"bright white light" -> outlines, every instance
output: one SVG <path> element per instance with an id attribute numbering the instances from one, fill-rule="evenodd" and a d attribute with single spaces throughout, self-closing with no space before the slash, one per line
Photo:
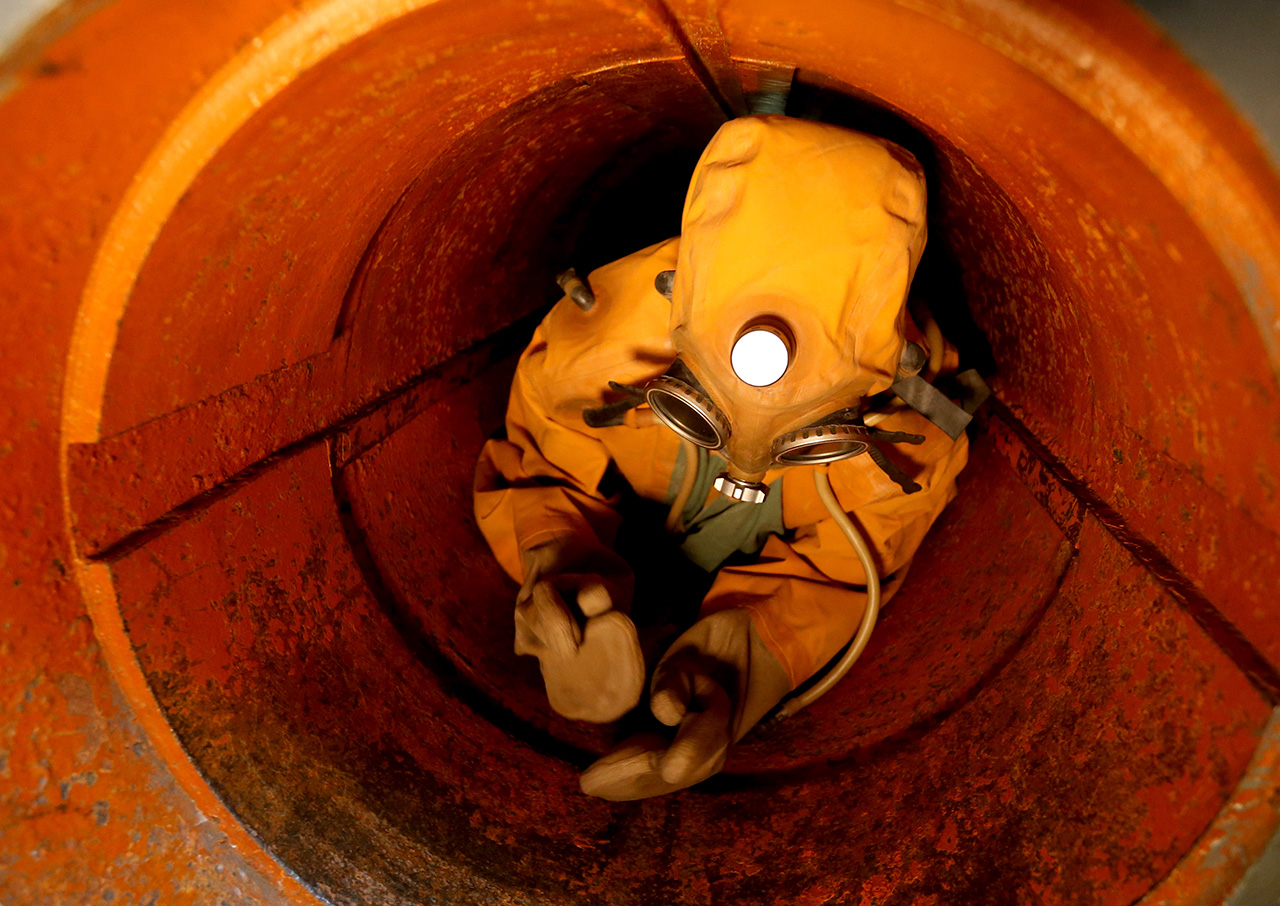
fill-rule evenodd
<path id="1" fill-rule="evenodd" d="M 738 339 L 732 350 L 731 361 L 734 372 L 744 382 L 757 388 L 774 384 L 785 372 L 789 364 L 789 352 L 783 340 L 771 331 L 762 329 L 750 330 Z"/>

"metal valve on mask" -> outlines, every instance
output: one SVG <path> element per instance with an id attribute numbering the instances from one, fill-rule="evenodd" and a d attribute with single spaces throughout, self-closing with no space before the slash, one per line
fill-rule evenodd
<path id="1" fill-rule="evenodd" d="M 713 483 L 714 488 L 723 495 L 737 501 L 755 504 L 763 503 L 767 496 L 769 487 L 761 483 L 741 481 L 732 477 L 726 472 L 720 474 Z"/>

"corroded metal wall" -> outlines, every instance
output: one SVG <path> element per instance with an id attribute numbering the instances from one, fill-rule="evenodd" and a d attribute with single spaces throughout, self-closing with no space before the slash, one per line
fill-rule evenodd
<path id="1" fill-rule="evenodd" d="M 0 358 L 5 389 L 0 408 L 0 898 L 12 903 L 138 903 L 701 902 L 1219 902 L 1276 828 L 1280 635 L 1274 602 L 1280 558 L 1280 329 L 1280 189 L 1251 139 L 1209 87 L 1127 9 L 1106 1 L 903 0 L 687 2 L 346 0 L 204 4 L 117 0 L 92 5 L 13 59 L 0 109 Z M 509 587 L 470 521 L 470 468 L 483 437 L 499 425 L 512 361 L 564 263 L 594 264 L 674 230 L 683 173 L 708 135 L 761 88 L 786 83 L 825 112 L 890 121 L 916 141 L 931 173 L 934 258 L 921 285 L 941 313 L 967 310 L 991 345 L 998 401 L 979 427 L 960 497 L 928 544 L 861 662 L 837 690 L 790 722 L 754 733 L 706 788 L 624 806 L 579 797 L 574 773 L 609 744 L 611 731 L 565 723 L 546 711 L 532 669 L 509 654 Z M 654 646 L 671 630 L 664 612 L 645 631 Z"/>

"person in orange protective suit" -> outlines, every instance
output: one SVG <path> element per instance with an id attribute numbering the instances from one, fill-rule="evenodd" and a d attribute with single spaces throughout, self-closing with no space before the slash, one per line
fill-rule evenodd
<path id="1" fill-rule="evenodd" d="M 645 662 L 631 618 L 632 572 L 613 547 L 619 524 L 614 476 L 622 476 L 634 494 L 669 506 L 667 526 L 691 561 L 716 574 L 698 619 L 659 660 L 651 682 L 650 709 L 663 724 L 677 727 L 673 740 L 653 733 L 635 737 L 591 766 L 580 779 L 584 792 L 610 799 L 638 799 L 688 787 L 720 769 L 729 746 L 850 643 L 866 609 L 868 575 L 816 488 L 812 472 L 826 469 L 840 509 L 850 514 L 868 540 L 886 600 L 896 590 L 926 532 L 951 498 L 968 453 L 962 427 L 945 432 L 891 393 L 913 381 L 926 413 L 933 388 L 910 375 L 949 354 L 935 333 L 931 345 L 906 312 L 907 293 L 926 240 L 926 194 L 922 170 L 910 153 L 887 141 L 832 126 L 778 115 L 731 120 L 714 135 L 694 171 L 678 236 L 600 268 L 544 318 L 519 363 L 510 396 L 505 438 L 489 441 L 478 462 L 475 491 L 476 519 L 503 568 L 522 585 L 515 601 L 516 652 L 538 657 L 551 706 L 567 718 L 613 722 L 638 703 L 645 685 Z"/>

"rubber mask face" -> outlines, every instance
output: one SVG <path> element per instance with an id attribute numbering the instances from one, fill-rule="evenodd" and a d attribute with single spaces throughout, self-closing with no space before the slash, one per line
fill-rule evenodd
<path id="1" fill-rule="evenodd" d="M 764 498 L 763 478 L 770 467 L 831 461 L 866 451 L 856 414 L 861 400 L 892 385 L 905 341 L 902 332 L 907 293 L 926 240 L 924 179 L 920 166 L 908 152 L 884 140 L 832 126 L 778 116 L 733 119 L 719 130 L 699 160 L 685 203 L 680 250 L 672 292 L 671 336 L 679 357 L 667 374 L 646 386 L 646 399 L 663 422 L 692 442 L 721 452 L 729 467 L 716 486 L 732 498 L 760 501 Z"/>

